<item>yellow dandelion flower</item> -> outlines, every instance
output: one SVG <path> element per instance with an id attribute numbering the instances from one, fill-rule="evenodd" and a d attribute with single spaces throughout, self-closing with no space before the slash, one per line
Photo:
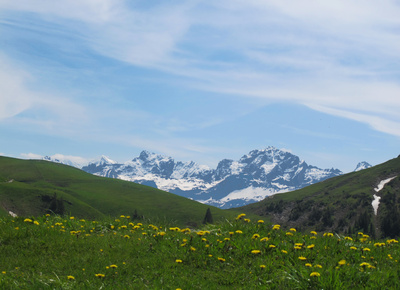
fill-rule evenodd
<path id="1" fill-rule="evenodd" d="M 31 219 L 27 218 L 23 221 L 26 222 L 33 222 Z"/>
<path id="2" fill-rule="evenodd" d="M 294 246 L 294 249 L 299 250 L 301 250 L 303 248 L 299 246 Z"/>
<path id="3" fill-rule="evenodd" d="M 286 254 L 289 253 L 285 250 L 281 250 L 282 253 Z"/>
<path id="4" fill-rule="evenodd" d="M 252 239 L 256 239 L 260 237 L 260 235 L 256 233 L 256 235 L 255 233 L 252 237 Z"/>
<path id="5" fill-rule="evenodd" d="M 366 251 L 368 251 L 369 253 L 370 249 L 368 248 L 364 248 L 361 250 Z"/>
<path id="6" fill-rule="evenodd" d="M 264 221 L 263 220 L 259 220 L 256 222 L 260 223 L 264 223 Z"/>
<path id="7" fill-rule="evenodd" d="M 320 277 L 320 273 L 316 272 L 312 272 L 310 275 L 310 277 Z"/>
<path id="8" fill-rule="evenodd" d="M 342 259 L 344 260 L 341 260 L 337 263 L 341 266 L 346 264 L 346 260 Z"/>
<path id="9" fill-rule="evenodd" d="M 299 257 L 297 258 L 303 261 L 307 259 L 307 258 L 303 256 L 301 256 Z"/>
<path id="10" fill-rule="evenodd" d="M 250 219 L 246 219 L 245 217 L 244 221 L 249 223 L 251 220 Z"/>
<path id="11" fill-rule="evenodd" d="M 270 243 L 269 248 L 275 248 L 276 246 L 272 244 L 271 245 Z"/>
<path id="12" fill-rule="evenodd" d="M 350 249 L 353 250 L 357 250 L 357 248 L 353 246 L 351 246 Z"/>
<path id="13" fill-rule="evenodd" d="M 74 220 L 76 218 L 72 216 L 71 215 L 70 220 Z"/>
<path id="14" fill-rule="evenodd" d="M 218 260 L 222 262 L 225 262 L 226 260 L 224 258 L 218 257 Z"/>
<path id="15" fill-rule="evenodd" d="M 269 240 L 269 238 L 267 237 L 262 237 L 264 238 L 260 239 L 261 242 L 265 242 Z"/>
<path id="16" fill-rule="evenodd" d="M 105 276 L 105 274 L 104 274 L 99 273 L 94 275 L 99 278 L 104 278 Z"/>
<path id="17" fill-rule="evenodd" d="M 180 259 L 176 259 L 175 263 L 176 262 L 177 263 L 181 263 L 184 262 Z"/>
<path id="18" fill-rule="evenodd" d="M 2 271 L 2 274 L 6 274 L 6 271 Z"/>
<path id="19" fill-rule="evenodd" d="M 109 266 L 111 268 L 117 268 L 118 266 L 114 264 Z"/>
<path id="20" fill-rule="evenodd" d="M 315 267 L 320 268 L 322 268 L 322 265 L 318 264 L 316 265 L 315 266 Z"/>
<path id="21" fill-rule="evenodd" d="M 274 225 L 272 229 L 275 230 L 279 230 L 280 229 L 280 225 L 276 224 L 278 225 Z"/>
<path id="22" fill-rule="evenodd" d="M 309 249 L 313 249 L 315 246 L 314 244 L 312 244 L 306 247 Z"/>
<path id="23" fill-rule="evenodd" d="M 254 254 L 259 254 L 262 252 L 259 250 L 252 250 L 251 253 Z"/>
<path id="24" fill-rule="evenodd" d="M 235 233 L 240 234 L 244 233 L 240 230 L 236 230 Z"/>
<path id="25" fill-rule="evenodd" d="M 291 232 L 286 232 L 286 236 L 293 236 L 293 233 Z"/>
<path id="26" fill-rule="evenodd" d="M 191 251 L 196 251 L 196 247 L 195 249 L 192 245 L 190 248 Z"/>
<path id="27" fill-rule="evenodd" d="M 290 231 L 295 232 L 296 232 L 296 229 L 294 228 L 290 228 Z"/>
<path id="28" fill-rule="evenodd" d="M 318 232 L 314 231 L 309 232 L 314 235 L 317 235 L 317 233 Z"/>
<path id="29" fill-rule="evenodd" d="M 122 236 L 127 239 L 130 239 L 130 237 L 131 236 L 127 235 Z"/>
<path id="30" fill-rule="evenodd" d="M 305 266 L 308 267 L 312 267 L 312 264 L 308 263 L 306 263 Z"/>
<path id="31" fill-rule="evenodd" d="M 75 280 L 75 277 L 71 275 L 70 275 L 66 277 L 68 278 L 66 279 L 71 280 Z"/>
<path id="32" fill-rule="evenodd" d="M 237 220 L 241 219 L 243 217 L 247 215 L 243 213 L 241 214 L 239 214 L 236 219 Z"/>
<path id="33" fill-rule="evenodd" d="M 260 265 L 261 270 L 262 269 L 266 268 L 266 265 Z"/>

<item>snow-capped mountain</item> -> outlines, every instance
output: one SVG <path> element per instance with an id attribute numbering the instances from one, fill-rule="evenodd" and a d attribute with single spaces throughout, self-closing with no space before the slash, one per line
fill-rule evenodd
<path id="1" fill-rule="evenodd" d="M 78 168 L 81 168 L 87 164 L 87 162 L 84 158 L 71 156 L 65 156 L 61 154 L 54 154 L 56 155 L 42 157 L 41 159 L 44 160 L 52 162 L 59 163 L 71 166 Z"/>
<path id="2" fill-rule="evenodd" d="M 363 162 L 359 162 L 356 167 L 354 171 L 354 172 L 358 171 L 372 167 L 373 166 L 368 163 L 369 162 L 361 161 Z"/>
<path id="3" fill-rule="evenodd" d="M 85 171 L 96 175 L 126 180 L 148 185 L 202 202 L 223 208 L 236 207 L 261 200 L 270 195 L 282 192 L 292 191 L 343 173 L 337 169 L 322 169 L 309 165 L 291 153 L 285 150 L 280 150 L 273 147 L 269 147 L 263 150 L 254 150 L 237 161 L 226 159 L 220 161 L 216 169 L 210 169 L 209 167 L 192 162 L 177 162 L 172 158 L 144 151 L 137 157 L 130 161 L 120 164 L 113 161 L 103 156 L 99 161 L 90 163 L 81 168 Z"/>

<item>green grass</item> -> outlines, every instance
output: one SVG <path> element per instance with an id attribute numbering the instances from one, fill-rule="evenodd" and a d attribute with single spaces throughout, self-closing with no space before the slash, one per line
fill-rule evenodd
<path id="1" fill-rule="evenodd" d="M 396 240 L 375 241 L 360 233 L 347 237 L 329 233 L 305 233 L 254 220 L 250 221 L 244 217 L 206 226 L 200 230 L 181 229 L 172 224 L 160 224 L 139 223 L 125 216 L 114 219 L 107 218 L 95 221 L 86 220 L 65 216 L 43 216 L 29 219 L 5 217 L 0 219 L 0 289 L 205 289 L 345 289 L 352 288 L 363 289 L 400 288 L 399 271 L 400 248 Z"/>
<path id="2" fill-rule="evenodd" d="M 5 157 L 0 157 L 0 216 L 6 216 L 9 210 L 21 216 L 38 216 L 44 214 L 49 205 L 42 200 L 43 195 L 51 197 L 55 194 L 64 200 L 65 212 L 78 217 L 96 219 L 108 216 L 115 216 L 122 212 L 133 215 L 136 210 L 139 215 L 152 220 L 164 220 L 172 221 L 179 226 L 192 225 L 201 225 L 206 213 L 210 207 L 214 221 L 229 219 L 235 216 L 237 212 L 226 211 L 213 207 L 179 196 L 150 187 L 126 181 L 95 176 L 69 166 L 45 161 L 31 160 L 23 160 Z"/>

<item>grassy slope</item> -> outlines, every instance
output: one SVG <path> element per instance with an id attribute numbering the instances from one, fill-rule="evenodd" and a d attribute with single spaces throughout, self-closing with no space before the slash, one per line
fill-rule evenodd
<path id="1" fill-rule="evenodd" d="M 390 177 L 400 175 L 400 158 L 395 158 L 384 163 L 361 171 L 355 172 L 332 178 L 296 191 L 275 195 L 257 203 L 251 204 L 237 209 L 244 212 L 257 214 L 266 217 L 273 222 L 280 223 L 285 223 L 292 226 L 303 227 L 320 227 L 321 230 L 335 229 L 340 230 L 346 230 L 350 224 L 344 225 L 341 229 L 339 223 L 347 222 L 352 219 L 355 220 L 360 212 L 365 212 L 373 218 L 373 209 L 371 205 L 373 198 L 373 194 L 377 194 L 374 190 L 379 182 Z M 389 192 L 393 192 L 398 195 L 399 191 L 397 185 L 399 178 L 397 178 L 388 184 L 377 195 L 384 196 Z M 322 217 L 329 209 L 334 223 L 330 226 L 323 226 Z M 314 211 L 317 215 L 314 224 L 309 214 Z"/>
<path id="2" fill-rule="evenodd" d="M 161 220 L 165 219 L 178 225 L 187 224 L 197 224 L 201 223 L 209 206 L 169 193 L 146 186 L 125 181 L 94 176 L 72 167 L 45 161 L 31 160 L 22 160 L 0 156 L 0 214 L 5 215 L 10 210 L 22 216 L 35 216 L 43 214 L 45 208 L 40 196 L 46 195 L 53 196 L 55 192 L 58 197 L 62 197 L 65 201 L 66 212 L 78 217 L 97 218 L 107 215 L 116 216 L 121 214 L 132 215 L 136 209 L 138 214 L 148 218 Z M 237 212 L 227 212 L 211 206 L 211 210 L 214 220 L 233 217 Z"/>

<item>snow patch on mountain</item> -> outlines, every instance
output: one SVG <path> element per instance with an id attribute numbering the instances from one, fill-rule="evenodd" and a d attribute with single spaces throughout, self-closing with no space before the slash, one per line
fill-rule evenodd
<path id="1" fill-rule="evenodd" d="M 365 161 L 361 161 L 363 162 L 359 162 L 354 170 L 354 172 L 358 171 L 372 167 L 372 165 L 371 165 L 367 162 Z"/>
<path id="2" fill-rule="evenodd" d="M 398 176 L 393 176 L 395 177 L 388 178 L 384 180 L 380 181 L 376 188 L 373 189 L 377 192 L 378 192 L 382 190 L 386 184 L 390 182 L 392 180 L 396 178 Z"/>

